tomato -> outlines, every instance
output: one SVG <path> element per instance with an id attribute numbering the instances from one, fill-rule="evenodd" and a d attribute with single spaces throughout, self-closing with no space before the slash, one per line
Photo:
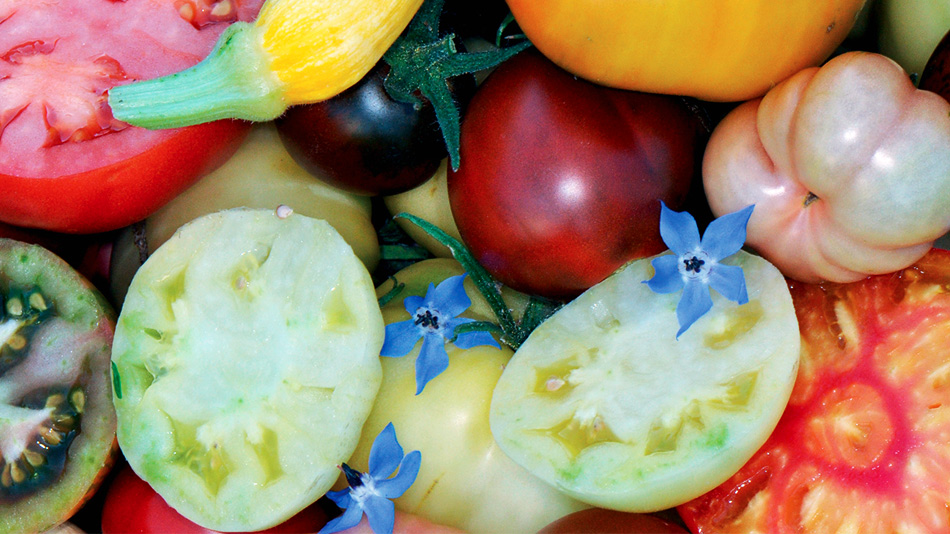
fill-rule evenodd
<path id="1" fill-rule="evenodd" d="M 536 53 L 528 50 L 505 62 L 490 75 L 473 98 L 461 128 L 461 167 L 447 176 L 451 210 L 462 238 L 482 265 L 501 282 L 523 292 L 558 298 L 571 297 L 600 281 L 628 261 L 665 250 L 658 229 L 661 199 L 676 210 L 684 204 L 694 175 L 698 173 L 699 154 L 706 138 L 700 120 L 681 99 L 609 89 L 576 79 Z"/>
<path id="2" fill-rule="evenodd" d="M 200 526 L 188 520 L 167 504 L 161 496 L 127 466 L 122 466 L 118 471 L 108 489 L 102 510 L 101 525 L 101 533 L 106 534 L 137 533 L 148 534 L 174 533 L 179 534 L 210 534 L 218 532 Z M 320 505 L 315 503 L 281 524 L 261 532 L 265 534 L 316 532 L 327 522 L 327 514 Z"/>
<path id="3" fill-rule="evenodd" d="M 739 306 L 714 291 L 712 309 L 679 336 L 677 305 L 681 293 L 655 294 L 645 283 L 654 273 L 651 257 L 633 261 L 555 312 L 532 332 L 505 367 L 491 397 L 490 427 L 498 446 L 516 463 L 564 493 L 595 506 L 631 512 L 653 512 L 681 504 L 717 486 L 740 468 L 766 439 L 778 421 L 791 392 L 798 363 L 798 326 L 787 285 L 778 270 L 758 256 L 741 251 L 722 262 L 742 269 L 750 301 Z"/>
<path id="4" fill-rule="evenodd" d="M 919 88 L 935 92 L 950 101 L 950 29 L 947 33 L 940 41 L 928 60 L 920 80 Z"/>
<path id="5" fill-rule="evenodd" d="M 357 470 L 366 471 L 371 444 L 376 436 L 390 421 L 397 430 L 400 444 L 407 450 L 420 450 L 422 459 L 418 477 L 405 494 L 395 500 L 395 508 L 436 523 L 472 532 L 533 532 L 556 518 L 586 507 L 536 478 L 516 464 L 499 449 L 490 432 L 488 411 L 493 389 L 512 353 L 511 348 L 484 346 L 461 349 L 449 342 L 446 347 L 449 359 L 448 368 L 429 382 L 420 394 L 416 394 L 415 362 L 420 352 L 419 344 L 403 357 L 382 357 L 383 381 L 355 452 L 347 463 Z M 447 259 L 433 259 L 419 262 L 396 273 L 394 278 L 406 288 L 382 308 L 384 320 L 389 324 L 409 319 L 402 300 L 409 295 L 426 295 L 428 286 L 464 272 L 458 261 Z M 489 305 L 467 277 L 464 285 L 473 305 L 462 315 L 479 320 L 492 320 Z M 380 296 L 392 289 L 392 281 L 387 281 L 377 289 Z M 516 295 L 505 292 L 505 299 L 519 310 Z"/>
<path id="6" fill-rule="evenodd" d="M 408 213 L 417 216 L 441 229 L 458 241 L 462 240 L 450 207 L 447 185 L 448 161 L 445 159 L 430 178 L 413 189 L 397 194 L 383 197 L 383 201 L 390 214 L 395 216 L 401 213 Z M 406 234 L 436 257 L 453 258 L 451 251 L 437 240 L 429 235 L 418 226 L 404 218 L 398 218 L 394 220 Z"/>
<path id="7" fill-rule="evenodd" d="M 106 102 L 107 91 L 113 86 L 176 71 L 196 63 L 208 53 L 228 21 L 254 19 L 263 0 L 232 1 L 226 4 L 230 9 L 223 15 L 208 8 L 208 0 L 116 2 L 87 2 L 83 0 L 59 0 L 33 3 L 7 2 L 0 6 L 0 184 L 0 220 L 16 225 L 79 233 L 99 232 L 118 228 L 144 218 L 211 169 L 224 162 L 247 131 L 247 123 L 227 121 L 168 131 L 152 131 L 131 127 L 114 119 Z"/>
<path id="8" fill-rule="evenodd" d="M 363 195 L 394 194 L 409 190 L 430 178 L 446 155 L 446 149 L 434 108 L 427 98 L 418 105 L 392 100 L 383 85 L 390 70 L 389 65 L 381 61 L 354 86 L 333 98 L 321 102 L 291 107 L 275 121 L 282 140 L 289 152 L 300 165 L 334 186 Z M 475 88 L 474 77 L 466 76 L 447 80 L 455 101 L 468 102 Z"/>
<path id="9" fill-rule="evenodd" d="M 950 494 L 950 454 L 946 437 L 950 429 L 949 352 L 946 341 L 950 326 L 950 252 L 936 249 L 914 265 L 893 274 L 875 276 L 848 285 L 789 283 L 802 333 L 802 359 L 797 380 L 787 409 L 771 437 L 744 467 L 721 486 L 678 509 L 693 532 L 737 533 L 756 532 L 793 533 L 859 532 L 869 534 L 889 532 L 948 532 L 950 524 L 945 505 Z"/>
<path id="10" fill-rule="evenodd" d="M 121 231 L 116 238 L 111 263 L 111 287 L 114 298 L 121 303 L 133 276 L 145 257 L 169 239 L 179 227 L 200 216 L 224 209 L 243 207 L 275 209 L 280 204 L 289 205 L 297 213 L 326 220 L 340 233 L 369 270 L 374 269 L 379 261 L 379 245 L 371 217 L 371 207 L 369 199 L 341 191 L 314 177 L 294 162 L 281 143 L 273 124 L 265 123 L 254 127 L 237 152 L 228 162 L 204 177 L 146 219 L 141 225 Z"/>
<path id="11" fill-rule="evenodd" d="M 436 524 L 419 517 L 396 510 L 395 515 L 395 520 L 392 534 L 461 534 L 465 532 L 454 528 Z M 356 526 L 340 532 L 344 534 L 376 534 L 369 525 L 368 519 L 364 516 L 360 523 Z"/>
<path id="12" fill-rule="evenodd" d="M 895 60 L 909 73 L 920 75 L 929 57 L 940 40 L 950 27 L 950 3 L 940 0 L 878 0 L 876 15 L 878 23 L 878 42 L 881 52 Z"/>
<path id="13" fill-rule="evenodd" d="M 518 23 L 537 48 L 557 64 L 577 75 L 604 85 L 648 92 L 687 95 L 713 101 L 739 101 L 761 96 L 772 86 L 801 69 L 823 62 L 847 36 L 865 0 L 793 0 L 778 2 L 771 0 L 749 0 L 712 2 L 697 0 L 631 0 L 606 2 L 599 0 L 561 0 L 542 2 L 531 0 L 508 0 L 509 5 Z"/>
<path id="14" fill-rule="evenodd" d="M 628 513 L 598 508 L 592 508 L 570 514 L 551 523 L 540 530 L 537 534 L 581 534 L 585 533 L 646 534 L 687 534 L 686 530 L 675 524 L 653 515 Z"/>
<path id="15" fill-rule="evenodd" d="M 933 93 L 916 90 L 902 69 L 893 61 L 879 54 L 852 52 L 838 56 L 822 67 L 803 70 L 769 92 L 763 99 L 751 101 L 736 108 L 715 128 L 703 160 L 703 179 L 710 206 L 716 214 L 731 212 L 751 204 L 757 205 L 748 226 L 748 244 L 791 278 L 811 282 L 821 280 L 846 282 L 903 268 L 925 255 L 934 241 L 950 229 L 950 104 Z"/>
<path id="16" fill-rule="evenodd" d="M 7 239 L 0 240 L 0 389 L 0 532 L 40 532 L 68 519 L 96 490 L 115 459 L 116 416 L 111 404 L 110 358 L 115 313 L 90 283 L 55 255 L 41 247 Z"/>
<path id="17" fill-rule="evenodd" d="M 112 355 L 118 443 L 131 467 L 187 519 L 216 530 L 262 530 L 283 522 L 321 497 L 335 483 L 341 465 L 353 451 L 382 379 L 378 358 L 383 341 L 383 323 L 370 275 L 342 237 L 326 221 L 280 210 L 238 208 L 206 215 L 187 224 L 153 253 L 134 276 L 117 323 Z"/>

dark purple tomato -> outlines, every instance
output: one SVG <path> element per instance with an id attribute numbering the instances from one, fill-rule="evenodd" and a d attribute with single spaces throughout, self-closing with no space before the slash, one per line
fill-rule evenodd
<path id="1" fill-rule="evenodd" d="M 950 101 L 950 31 L 942 39 L 931 55 L 923 71 L 920 82 L 919 87 L 936 93 Z"/>
<path id="2" fill-rule="evenodd" d="M 681 98 L 610 89 L 577 79 L 534 51 L 526 51 L 501 65 L 484 81 L 470 104 L 461 127 L 461 165 L 447 177 L 450 203 L 460 234 L 478 261 L 501 282 L 521 291 L 556 298 L 569 298 L 598 283 L 628 261 L 666 250 L 659 234 L 660 200 L 675 210 L 681 209 L 698 171 L 699 157 L 707 135 L 700 116 Z"/>
<path id="3" fill-rule="evenodd" d="M 336 187 L 361 195 L 388 195 L 406 191 L 430 178 L 448 153 L 432 105 L 426 100 L 419 106 L 393 100 L 384 89 L 384 81 L 390 67 L 382 60 L 357 84 L 334 98 L 313 104 L 294 106 L 275 122 L 282 141 L 293 158 L 311 173 Z M 474 91 L 474 79 L 469 75 L 448 81 L 458 104 L 464 105 Z"/>

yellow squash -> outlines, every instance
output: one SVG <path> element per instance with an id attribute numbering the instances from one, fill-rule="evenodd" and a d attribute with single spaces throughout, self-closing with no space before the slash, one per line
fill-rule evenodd
<path id="1" fill-rule="evenodd" d="M 291 105 L 329 99 L 354 84 L 374 66 L 409 23 L 423 0 L 267 0 L 254 23 L 236 22 L 225 31 L 208 57 L 192 68 L 167 76 L 113 88 L 110 92 L 109 103 L 116 118 L 134 125 L 150 128 L 165 128 L 186 126 L 224 118 L 234 118 L 261 121 L 273 119 Z"/>

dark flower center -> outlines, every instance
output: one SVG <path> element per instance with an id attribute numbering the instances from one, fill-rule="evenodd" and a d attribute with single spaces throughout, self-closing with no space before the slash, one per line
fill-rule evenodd
<path id="1" fill-rule="evenodd" d="M 423 313 L 418 313 L 415 320 L 414 325 L 420 325 L 426 328 L 430 328 L 434 330 L 439 328 L 439 316 L 432 314 L 431 310 L 427 310 Z"/>
<path id="2" fill-rule="evenodd" d="M 687 272 L 700 273 L 701 269 L 705 262 L 697 257 L 693 256 L 683 260 L 685 269 Z"/>
<path id="3" fill-rule="evenodd" d="M 361 477 L 362 473 L 352 468 L 345 463 L 343 463 L 340 467 L 344 474 L 349 486 L 352 488 L 360 487 L 363 483 Z"/>

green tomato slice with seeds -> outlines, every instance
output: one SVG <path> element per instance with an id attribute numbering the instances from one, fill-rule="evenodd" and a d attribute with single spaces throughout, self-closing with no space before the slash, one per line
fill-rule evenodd
<path id="1" fill-rule="evenodd" d="M 635 261 L 575 299 L 539 326 L 513 356 L 494 390 L 490 414 L 490 426 L 499 446 L 521 466 L 575 498 L 601 507 L 633 512 L 650 512 L 675 506 L 715 487 L 739 469 L 771 433 L 786 406 L 797 371 L 800 342 L 798 325 L 786 281 L 775 267 L 758 257 L 741 251 L 723 262 L 743 267 L 750 301 L 740 306 L 712 291 L 714 307 L 677 339 L 678 324 L 675 309 L 682 293 L 659 295 L 642 282 L 653 277 L 651 258 Z"/>
<path id="2" fill-rule="evenodd" d="M 117 324 L 114 346 L 114 401 L 118 417 L 118 442 L 131 467 L 182 515 L 204 527 L 221 531 L 258 530 L 281 523 L 323 495 L 338 477 L 338 466 L 353 453 L 381 382 L 379 352 L 385 331 L 369 273 L 340 235 L 326 222 L 297 214 L 282 218 L 272 210 L 235 209 L 204 216 L 184 226 L 149 258 L 134 277 Z"/>

